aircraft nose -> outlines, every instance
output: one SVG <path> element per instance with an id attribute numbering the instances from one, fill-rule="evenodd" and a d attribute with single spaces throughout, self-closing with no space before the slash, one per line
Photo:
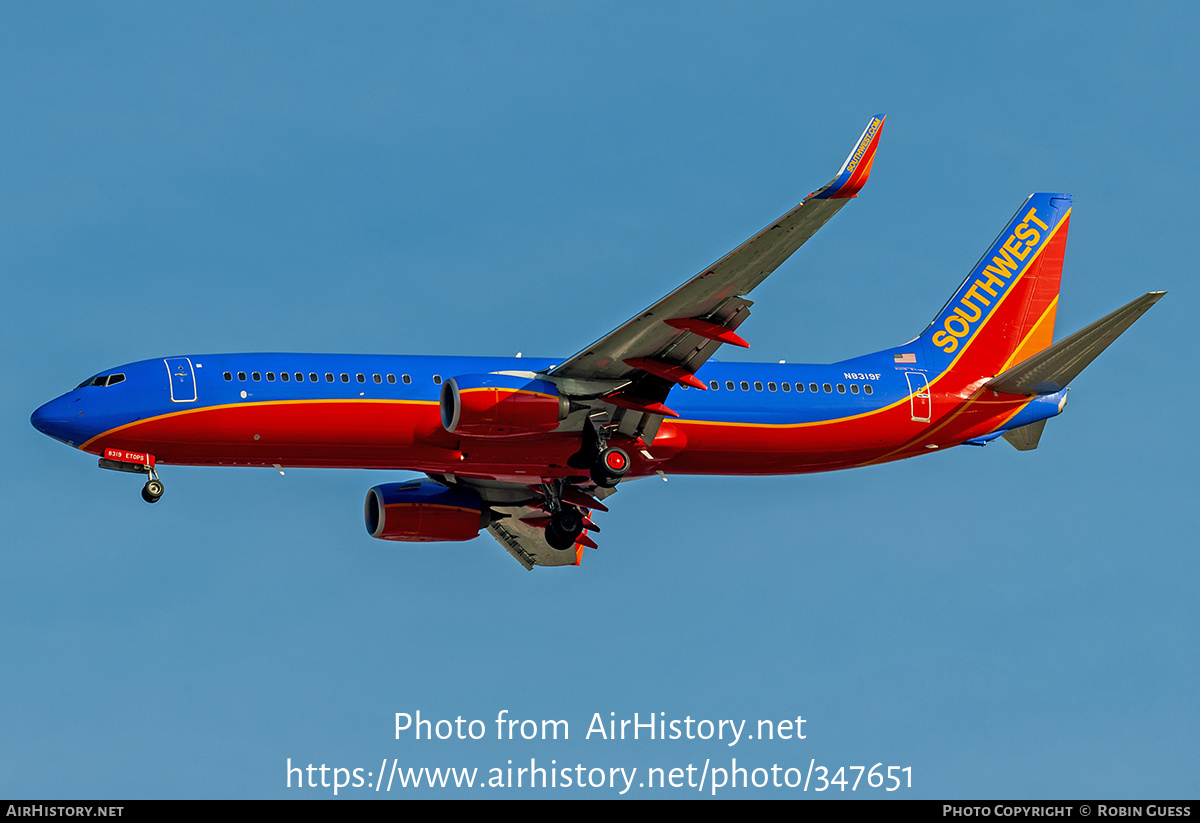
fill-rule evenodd
<path id="1" fill-rule="evenodd" d="M 76 438 L 72 431 L 72 425 L 70 403 L 64 395 L 49 402 L 36 409 L 31 416 L 30 421 L 34 428 L 51 437 L 73 445 Z"/>

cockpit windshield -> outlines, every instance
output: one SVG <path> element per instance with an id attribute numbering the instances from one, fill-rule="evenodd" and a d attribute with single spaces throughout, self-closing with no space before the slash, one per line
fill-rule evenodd
<path id="1" fill-rule="evenodd" d="M 125 380 L 125 375 L 122 373 L 110 374 L 98 375 L 83 382 L 76 387 L 77 389 L 89 386 L 97 386 L 101 387 L 112 386 Z"/>

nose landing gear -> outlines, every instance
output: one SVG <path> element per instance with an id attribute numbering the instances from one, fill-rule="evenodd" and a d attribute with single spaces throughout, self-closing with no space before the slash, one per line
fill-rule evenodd
<path id="1" fill-rule="evenodd" d="M 164 492 L 164 485 L 155 472 L 151 469 L 152 476 L 144 485 L 141 492 L 142 499 L 149 503 L 155 503 L 161 498 Z"/>
<path id="2" fill-rule="evenodd" d="M 155 469 L 153 455 L 139 452 L 133 452 L 116 449 L 106 449 L 105 456 L 99 459 L 99 468 L 124 472 L 146 474 L 148 478 L 141 491 L 142 499 L 149 503 L 155 503 L 161 498 L 164 492 L 164 486 Z"/>

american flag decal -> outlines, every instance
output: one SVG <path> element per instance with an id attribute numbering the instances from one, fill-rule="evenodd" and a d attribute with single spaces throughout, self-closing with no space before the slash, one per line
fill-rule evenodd
<path id="1" fill-rule="evenodd" d="M 912 353 L 894 354 L 894 362 L 898 364 L 915 364 L 916 362 L 915 354 Z"/>

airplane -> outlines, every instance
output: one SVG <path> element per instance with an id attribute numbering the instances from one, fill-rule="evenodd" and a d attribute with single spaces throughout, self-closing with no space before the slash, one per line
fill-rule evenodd
<path id="1" fill-rule="evenodd" d="M 885 117 L 873 116 L 834 179 L 732 251 L 603 337 L 566 359 L 269 353 L 185 355 L 140 361 L 101 372 L 33 412 L 32 425 L 49 436 L 98 457 L 100 468 L 144 474 L 142 497 L 153 504 L 163 495 L 160 465 L 359 468 L 414 471 L 426 478 L 378 485 L 368 491 L 363 516 L 371 537 L 396 541 L 465 541 L 486 530 L 524 567 L 580 565 L 585 548 L 596 548 L 594 516 L 623 481 L 654 475 L 768 475 L 819 472 L 883 463 L 1002 437 L 1021 451 L 1037 448 L 1046 421 L 1062 412 L 1071 381 L 1166 292 L 1150 292 L 1056 343 L 1054 325 L 1071 208 L 1067 194 L 1031 194 L 926 329 L 916 338 L 893 348 L 827 365 L 720 362 L 712 358 L 721 345 L 748 346 L 738 332 L 753 304 L 746 296 L 862 190 L 868 180 Z"/>

